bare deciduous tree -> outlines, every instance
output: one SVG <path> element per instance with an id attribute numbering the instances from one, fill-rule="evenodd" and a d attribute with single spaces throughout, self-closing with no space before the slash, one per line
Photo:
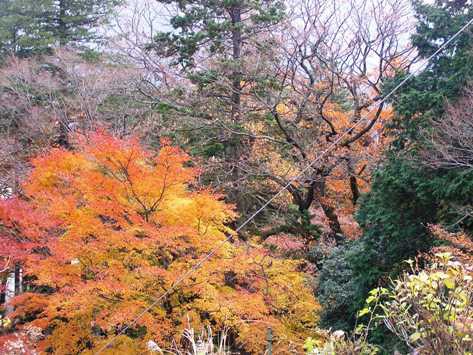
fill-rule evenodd
<path id="1" fill-rule="evenodd" d="M 69 146 L 68 136 L 72 131 L 84 133 L 103 124 L 120 136 L 136 132 L 142 133 L 143 123 L 149 119 L 150 111 L 148 105 L 137 100 L 139 95 L 134 81 L 139 77 L 138 70 L 130 66 L 116 65 L 106 60 L 91 62 L 72 52 L 66 51 L 59 51 L 54 55 L 42 58 L 21 59 L 12 57 L 0 71 L 0 110 L 1 114 L 0 129 L 1 140 L 0 155 L 0 166 L 2 170 L 1 193 L 4 195 L 17 189 L 21 177 L 25 175 L 29 159 L 54 145 Z"/>
<path id="2" fill-rule="evenodd" d="M 268 70 L 277 74 L 277 89 L 255 97 L 261 109 L 271 113 L 276 123 L 272 134 L 275 140 L 269 142 L 279 150 L 291 147 L 290 161 L 298 168 L 285 175 L 276 174 L 259 162 L 254 173 L 266 177 L 284 187 L 294 174 L 320 155 L 342 135 L 346 135 L 304 178 L 290 185 L 288 190 L 301 211 L 306 210 L 316 201 L 327 217 L 331 232 L 336 238 L 343 234 L 337 214 L 337 208 L 329 198 L 328 182 L 337 175 L 346 180 L 351 190 L 351 199 L 354 205 L 360 195 L 359 182 L 368 179 L 374 151 L 381 145 L 382 128 L 390 110 L 382 100 L 382 82 L 393 75 L 396 70 L 404 69 L 412 63 L 412 51 L 403 37 L 410 27 L 408 2 L 399 1 L 355 1 L 345 2 L 321 0 L 298 2 L 291 19 L 276 37 L 279 61 L 272 62 Z"/>
<path id="3" fill-rule="evenodd" d="M 456 103 L 447 103 L 445 114 L 441 118 L 431 122 L 433 127 L 423 131 L 427 146 L 421 153 L 423 163 L 433 168 L 454 169 L 454 168 L 467 169 L 473 167 L 473 87 L 470 83 L 464 90 L 463 95 Z"/>

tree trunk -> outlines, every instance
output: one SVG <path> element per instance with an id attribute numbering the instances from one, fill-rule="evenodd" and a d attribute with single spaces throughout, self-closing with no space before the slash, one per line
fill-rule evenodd
<path id="1" fill-rule="evenodd" d="M 323 211 L 329 222 L 329 227 L 331 231 L 330 235 L 335 241 L 337 246 L 343 243 L 345 239 L 335 209 L 329 204 L 325 200 L 325 177 L 321 177 L 317 182 L 315 191 L 315 195 Z"/>
<path id="2" fill-rule="evenodd" d="M 352 202 L 354 206 L 356 205 L 358 200 L 360 196 L 360 192 L 359 192 L 357 180 L 355 176 L 350 176 L 349 180 L 350 182 L 350 187 L 352 194 Z"/>
<path id="3" fill-rule="evenodd" d="M 234 129 L 239 130 L 238 126 L 241 122 L 241 93 L 242 89 L 241 84 L 241 56 L 242 46 L 241 19 L 241 5 L 235 5 L 230 11 L 232 23 L 232 58 L 234 67 L 231 76 L 231 80 L 232 84 L 231 89 L 231 121 Z M 243 214 L 246 212 L 246 207 L 245 200 L 242 195 L 240 183 L 241 176 L 240 161 L 243 155 L 243 144 L 241 136 L 237 135 L 233 135 L 229 143 L 227 160 L 232 171 L 231 176 L 233 187 L 232 198 L 235 202 L 238 210 Z"/>
<path id="4" fill-rule="evenodd" d="M 347 168 L 349 176 L 349 183 L 352 196 L 352 202 L 355 207 L 357 203 L 360 196 L 360 190 L 359 192 L 358 182 L 356 177 L 354 168 L 350 160 L 351 159 L 347 159 Z M 359 173 L 360 174 L 362 173 L 366 166 L 367 165 L 363 166 Z"/>
<path id="5" fill-rule="evenodd" d="M 22 293 L 22 277 L 23 277 L 22 273 L 22 269 L 20 265 L 16 263 L 15 268 L 15 295 L 18 295 Z"/>
<path id="6" fill-rule="evenodd" d="M 65 20 L 66 14 L 66 7 L 65 0 L 60 0 L 59 3 L 59 10 L 58 27 L 59 43 L 60 47 L 64 47 L 67 43 L 67 28 Z"/>
<path id="7" fill-rule="evenodd" d="M 329 226 L 331 231 L 330 236 L 335 240 L 336 244 L 336 245 L 340 245 L 345 239 L 343 235 L 343 232 L 340 225 L 337 214 L 335 213 L 335 209 L 328 204 L 324 203 L 321 199 L 320 203 L 321 207 L 329 221 Z"/>
<path id="8" fill-rule="evenodd" d="M 232 23 L 233 27 L 232 32 L 232 45 L 233 49 L 232 58 L 235 66 L 233 70 L 232 77 L 232 120 L 236 123 L 240 122 L 241 106 L 241 69 L 240 65 L 241 53 L 242 46 L 241 21 L 241 7 L 237 6 L 232 9 Z"/>

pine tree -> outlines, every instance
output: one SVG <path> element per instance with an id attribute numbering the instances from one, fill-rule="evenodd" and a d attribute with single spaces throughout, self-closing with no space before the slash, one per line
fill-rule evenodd
<path id="1" fill-rule="evenodd" d="M 81 45 L 98 39 L 97 27 L 107 20 L 113 9 L 124 1 L 121 0 L 3 0 L 0 4 L 0 33 L 1 49 L 3 53 L 13 53 L 17 55 L 24 56 L 40 52 L 44 52 L 58 46 L 73 45 Z"/>
<path id="2" fill-rule="evenodd" d="M 111 13 L 114 8 L 123 2 L 122 0 L 58 0 L 53 2 L 52 9 L 52 16 L 49 17 L 47 27 L 61 46 L 71 43 L 78 44 L 97 39 L 98 35 L 96 29 Z"/>
<path id="3" fill-rule="evenodd" d="M 48 6 L 47 1 L 41 0 L 36 1 L 26 0 L 2 0 L 0 3 L 0 51 L 3 55 L 13 53 L 19 56 L 25 56 L 48 49 L 52 43 L 51 33 L 44 31 L 43 27 L 47 13 Z"/>
<path id="4" fill-rule="evenodd" d="M 284 17 L 283 1 L 277 0 L 264 1 L 258 0 L 201 0 L 179 1 L 157 0 L 162 3 L 175 5 L 177 11 L 170 21 L 171 31 L 157 33 L 154 41 L 149 47 L 161 57 L 172 58 L 174 65 L 178 66 L 196 86 L 202 97 L 211 98 L 205 107 L 214 107 L 218 110 L 203 113 L 201 107 L 196 108 L 201 112 L 191 112 L 195 117 L 204 116 L 204 122 L 221 121 L 227 127 L 227 131 L 232 130 L 234 134 L 219 133 L 221 139 L 212 145 L 221 147 L 225 162 L 225 171 L 232 182 L 241 181 L 240 162 L 244 157 L 250 143 L 241 134 L 246 117 L 245 104 L 242 100 L 244 87 L 250 87 L 257 81 L 261 82 L 263 78 L 256 78 L 249 74 L 252 60 L 267 49 L 268 36 L 264 34 Z M 242 198 L 241 186 L 234 186 L 229 191 L 230 199 L 237 203 L 240 212 L 244 213 L 246 209 L 245 203 Z M 194 106 L 190 111 L 197 111 Z"/>

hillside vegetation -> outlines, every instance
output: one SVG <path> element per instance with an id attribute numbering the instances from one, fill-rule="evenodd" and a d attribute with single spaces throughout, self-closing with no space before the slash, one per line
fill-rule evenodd
<path id="1" fill-rule="evenodd" d="M 0 354 L 446 354 L 471 354 L 473 349 L 473 6 L 470 1 L 372 0 L 153 0 L 131 1 L 8 0 L 0 3 Z"/>

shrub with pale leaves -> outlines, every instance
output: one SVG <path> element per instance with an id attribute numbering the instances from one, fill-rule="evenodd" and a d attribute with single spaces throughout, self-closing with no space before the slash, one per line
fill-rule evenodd
<path id="1" fill-rule="evenodd" d="M 393 283 L 392 289 L 380 288 L 372 290 L 366 301 L 366 307 L 359 312 L 359 317 L 370 314 L 376 320 L 383 323 L 412 350 L 419 354 L 473 354 L 473 282 L 466 265 L 454 260 L 450 253 L 440 253 L 435 255 L 433 262 L 425 269 L 417 272 L 414 268 Z"/>

